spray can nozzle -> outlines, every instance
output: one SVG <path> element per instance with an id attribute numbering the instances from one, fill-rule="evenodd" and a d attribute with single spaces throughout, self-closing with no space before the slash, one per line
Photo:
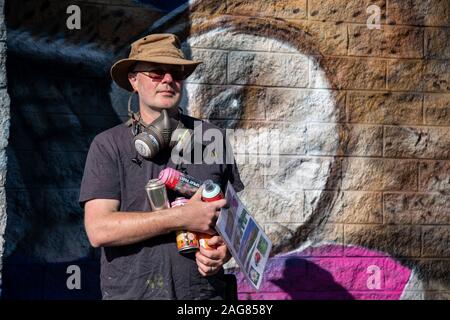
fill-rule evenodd
<path id="1" fill-rule="evenodd" d="M 209 192 L 213 191 L 215 189 L 215 185 L 213 181 L 209 179 L 205 181 L 203 185 L 204 187 L 204 191 Z"/>

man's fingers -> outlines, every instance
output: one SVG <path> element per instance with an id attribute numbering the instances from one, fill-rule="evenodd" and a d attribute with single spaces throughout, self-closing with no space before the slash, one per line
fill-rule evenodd
<path id="1" fill-rule="evenodd" d="M 207 257 L 203 255 L 198 251 L 196 254 L 196 257 L 197 263 L 203 265 L 204 267 L 208 267 L 217 265 L 217 262 L 208 258 Z"/>
<path id="2" fill-rule="evenodd" d="M 214 228 L 214 226 L 210 226 L 210 229 L 206 231 L 202 232 L 204 231 L 200 232 L 211 236 L 217 234 L 217 232 Z"/>
<path id="3" fill-rule="evenodd" d="M 212 275 L 216 273 L 220 270 L 222 264 L 218 263 L 215 261 L 210 260 L 199 253 L 201 252 L 197 252 L 196 255 L 196 261 L 198 268 L 199 273 L 203 276 L 208 276 Z"/>
<path id="4" fill-rule="evenodd" d="M 201 268 L 202 267 L 198 267 L 198 270 L 200 274 L 204 277 L 208 276 L 207 275 Z"/>
<path id="5" fill-rule="evenodd" d="M 203 276 L 205 277 L 213 275 L 217 273 L 220 269 L 219 267 L 212 267 L 200 266 L 199 264 L 198 269 L 199 273 Z"/>
<path id="6" fill-rule="evenodd" d="M 214 224 L 213 226 L 214 228 L 216 224 L 219 217 L 221 213 L 220 211 L 216 211 L 214 214 L 214 221 L 213 219 Z"/>
<path id="7" fill-rule="evenodd" d="M 223 238 L 220 236 L 213 236 L 212 238 L 208 240 L 208 244 L 211 246 L 218 246 L 224 243 Z"/>
<path id="8" fill-rule="evenodd" d="M 208 241 L 208 245 L 212 247 L 212 249 L 206 249 L 201 246 L 200 247 L 200 251 L 198 251 L 198 254 L 200 254 L 207 258 L 207 259 L 217 261 L 221 260 L 224 256 L 224 254 L 222 254 L 221 250 L 215 249 L 211 246 L 209 239 Z"/>
<path id="9" fill-rule="evenodd" d="M 218 200 L 210 203 L 213 205 L 214 205 L 214 206 L 216 210 L 220 209 L 226 205 L 226 199 L 220 199 L 222 200 Z"/>
<path id="10" fill-rule="evenodd" d="M 191 200 L 199 200 L 201 201 L 202 192 L 203 188 L 203 186 L 200 186 L 200 187 L 196 192 L 191 198 Z"/>

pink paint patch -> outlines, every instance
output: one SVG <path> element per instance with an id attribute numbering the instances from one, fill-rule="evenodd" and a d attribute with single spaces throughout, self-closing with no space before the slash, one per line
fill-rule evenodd
<path id="1" fill-rule="evenodd" d="M 412 272 L 390 257 L 383 253 L 357 247 L 344 247 L 340 245 L 327 245 L 316 248 L 309 248 L 303 251 L 275 257 L 269 260 L 260 290 L 256 291 L 248 284 L 241 272 L 237 273 L 239 298 L 243 300 L 287 299 L 302 300 L 315 300 L 319 299 L 346 300 L 356 299 L 361 300 L 398 300 L 402 294 Z"/>

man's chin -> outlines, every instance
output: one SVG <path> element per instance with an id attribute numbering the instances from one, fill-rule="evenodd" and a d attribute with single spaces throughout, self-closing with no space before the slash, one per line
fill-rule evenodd
<path id="1" fill-rule="evenodd" d="M 161 108 L 168 109 L 172 108 L 179 104 L 179 99 L 167 98 L 169 99 L 160 99 L 160 101 L 158 101 L 157 106 Z"/>
<path id="2" fill-rule="evenodd" d="M 162 103 L 152 106 L 152 109 L 159 110 L 160 110 L 167 109 L 165 110 L 176 109 L 178 104 L 178 103 Z"/>

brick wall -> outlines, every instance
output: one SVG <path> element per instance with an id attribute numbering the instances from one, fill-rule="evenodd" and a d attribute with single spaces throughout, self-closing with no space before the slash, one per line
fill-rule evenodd
<path id="1" fill-rule="evenodd" d="M 238 101 L 245 110 L 238 123 L 231 123 L 234 128 L 267 128 L 279 130 L 282 135 L 278 175 L 262 175 L 264 164 L 251 165 L 244 160 L 241 169 L 247 188 L 243 195 L 251 211 L 265 227 L 280 252 L 288 252 L 302 246 L 320 247 L 330 243 L 339 246 L 340 256 L 330 260 L 334 265 L 325 269 L 337 279 L 336 269 L 348 259 L 369 267 L 372 253 L 359 254 L 358 258 L 346 254 L 346 249 L 356 246 L 387 254 L 399 264 L 381 267 L 385 279 L 396 276 L 398 265 L 406 267 L 406 283 L 402 286 L 371 290 L 366 286 L 358 287 L 369 275 L 358 280 L 358 274 L 337 281 L 354 297 L 383 299 L 404 298 L 448 298 L 448 269 L 449 199 L 448 194 L 450 135 L 449 120 L 449 45 L 450 5 L 445 1 L 281 1 L 229 1 L 216 8 L 211 2 L 201 2 L 194 9 L 190 40 L 191 56 L 205 60 L 205 66 L 189 79 L 190 99 L 188 107 L 195 115 L 216 118 L 215 122 L 227 126 L 235 116 L 230 111 L 230 99 L 223 99 L 221 104 L 210 103 L 226 91 L 246 97 Z M 253 298 L 276 297 L 311 297 L 331 297 L 325 288 L 310 291 L 301 286 L 283 290 L 275 286 L 267 286 L 258 294 L 243 285 L 240 297 Z M 366 24 L 370 15 L 365 9 L 374 3 L 381 11 L 381 29 L 369 29 Z M 286 259 L 274 263 L 267 276 L 267 284 L 279 280 L 278 269 L 288 269 Z M 322 251 L 318 256 L 327 259 L 337 253 L 333 248 Z M 306 250 L 299 255 L 320 259 Z M 256 138 L 248 138 L 247 143 L 258 143 Z M 234 145 L 238 150 L 242 140 Z M 312 275 L 304 271 L 305 279 Z M 214 16 L 206 16 L 213 9 Z"/>
<path id="2" fill-rule="evenodd" d="M 0 120 L 0 195 L 0 294 L 1 296 L 2 280 L 1 276 L 3 251 L 4 243 L 3 236 L 6 226 L 6 209 L 5 192 L 6 160 L 5 147 L 6 149 L 9 133 L 9 99 L 6 88 L 7 83 L 6 76 L 6 28 L 4 22 L 3 8 L 4 2 L 3 0 L 0 3 Z"/>

